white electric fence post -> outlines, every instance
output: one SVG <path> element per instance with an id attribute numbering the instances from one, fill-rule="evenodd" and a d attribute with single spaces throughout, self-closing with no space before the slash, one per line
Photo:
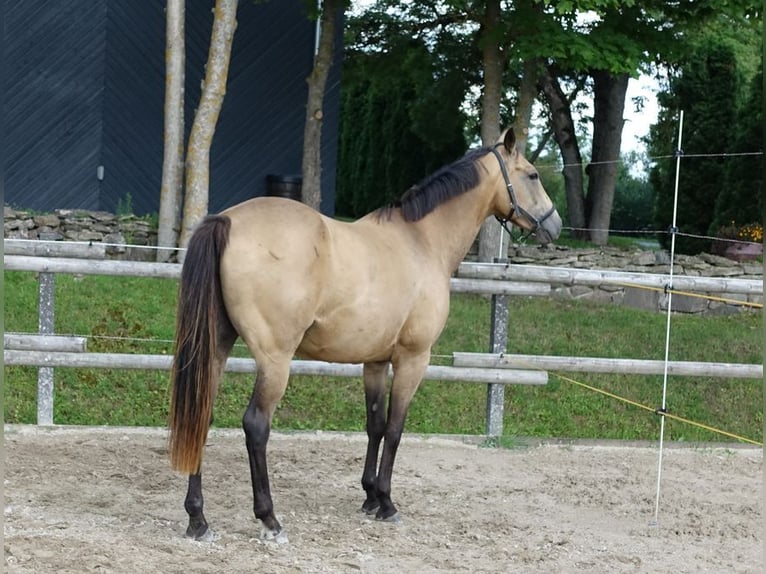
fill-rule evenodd
<path id="1" fill-rule="evenodd" d="M 669 274 L 667 289 L 667 310 L 665 352 L 663 375 L 662 404 L 658 412 L 660 416 L 660 429 L 658 463 L 657 484 L 654 517 L 652 525 L 657 526 L 658 520 L 663 453 L 665 422 L 668 370 L 671 323 L 671 317 L 675 242 L 677 230 L 677 210 L 680 167 L 680 161 L 683 154 L 682 147 L 682 134 L 684 113 L 681 109 L 679 118 L 678 137 L 678 146 L 675 153 L 676 159 L 676 166 L 672 222 L 670 230 L 671 240 Z"/>

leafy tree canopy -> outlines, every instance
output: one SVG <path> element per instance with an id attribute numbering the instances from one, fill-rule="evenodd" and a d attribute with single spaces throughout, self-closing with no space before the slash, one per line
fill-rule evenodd
<path id="1" fill-rule="evenodd" d="M 728 157 L 731 153 L 763 150 L 762 115 L 762 80 L 757 80 L 755 54 L 760 53 L 761 41 L 746 17 L 738 20 L 722 15 L 699 27 L 696 35 L 689 38 L 690 54 L 672 70 L 665 90 L 658 98 L 661 108 L 658 122 L 650 132 L 650 152 L 653 157 L 665 157 L 657 161 L 649 176 L 656 190 L 655 222 L 661 228 L 666 228 L 671 224 L 675 189 L 676 162 L 671 160 L 677 141 L 679 111 L 684 110 L 683 150 L 692 157 L 682 159 L 678 190 L 677 225 L 681 231 L 691 235 L 713 236 L 721 224 L 734 220 L 740 223 L 750 220 L 762 204 L 758 172 L 752 162 L 763 160 L 755 157 Z M 709 249 L 710 242 L 693 237 L 678 236 L 676 247 L 680 252 L 694 253 Z"/>

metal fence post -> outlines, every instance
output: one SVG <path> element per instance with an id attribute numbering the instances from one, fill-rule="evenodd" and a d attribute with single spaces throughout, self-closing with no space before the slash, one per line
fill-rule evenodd
<path id="1" fill-rule="evenodd" d="M 505 353 L 508 339 L 509 295 L 491 295 L 491 325 L 489 353 Z M 505 384 L 489 383 L 487 391 L 486 420 L 486 434 L 490 437 L 498 437 L 502 435 L 503 429 L 504 397 Z M 507 259 L 496 259 L 495 262 L 505 263 Z"/>
<path id="2" fill-rule="evenodd" d="M 54 334 L 54 320 L 55 274 L 47 272 L 40 272 L 39 278 L 38 316 L 39 334 L 44 335 Z M 52 367 L 40 367 L 38 370 L 37 425 L 53 425 L 54 369 Z"/>

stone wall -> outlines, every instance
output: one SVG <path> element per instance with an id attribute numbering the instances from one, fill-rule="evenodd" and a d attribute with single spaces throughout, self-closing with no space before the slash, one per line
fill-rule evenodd
<path id="1" fill-rule="evenodd" d="M 128 248 L 123 245 L 148 246 L 155 246 L 157 241 L 157 232 L 149 219 L 130 215 L 117 215 L 106 212 L 62 209 L 49 214 L 37 214 L 26 211 L 17 210 L 4 206 L 4 237 L 15 239 L 34 239 L 54 241 L 72 241 L 102 243 L 109 244 L 107 251 L 109 258 L 150 261 L 155 259 L 154 249 Z"/>
<path id="2" fill-rule="evenodd" d="M 148 219 L 134 216 L 76 210 L 58 210 L 51 214 L 37 214 L 14 210 L 6 206 L 4 210 L 4 237 L 11 238 L 96 242 L 112 244 L 107 250 L 108 257 L 119 259 L 154 260 L 155 250 L 123 247 L 124 244 L 156 246 L 156 231 Z M 587 269 L 601 269 L 658 274 L 669 274 L 669 254 L 664 251 L 625 250 L 612 247 L 581 249 L 552 245 L 511 245 L 508 250 L 508 257 L 511 263 Z M 593 287 L 577 285 L 573 286 L 553 286 L 553 296 L 571 299 L 589 299 L 658 310 L 666 309 L 668 295 L 659 292 L 627 287 L 611 286 Z M 763 280 L 763 264 L 757 261 L 739 262 L 709 253 L 697 256 L 677 255 L 674 262 L 674 275 L 735 278 Z M 702 313 L 726 313 L 739 311 L 742 307 L 712 300 L 676 295 L 673 299 L 673 309 L 681 312 Z M 762 303 L 762 296 L 749 296 L 738 294 L 717 294 L 717 296 L 735 300 Z M 475 246 L 468 255 L 467 260 L 475 259 Z"/>
<path id="3" fill-rule="evenodd" d="M 668 252 L 661 250 L 626 250 L 612 247 L 575 249 L 564 246 L 514 245 L 509 248 L 508 256 L 510 263 L 572 268 L 610 270 L 627 272 L 666 275 L 670 273 L 670 258 Z M 609 285 L 595 286 L 574 285 L 570 286 L 553 286 L 553 296 L 570 299 L 589 299 L 655 310 L 666 310 L 668 298 L 666 293 L 644 289 Z M 716 255 L 705 253 L 695 256 L 676 254 L 673 269 L 674 276 L 709 277 L 719 277 L 758 280 L 763 280 L 763 263 L 758 261 L 737 261 Z M 738 312 L 748 307 L 715 300 L 674 294 L 672 301 L 672 310 L 689 313 L 714 313 L 718 314 Z M 764 296 L 729 293 L 715 293 L 713 297 L 737 301 L 762 304 Z"/>

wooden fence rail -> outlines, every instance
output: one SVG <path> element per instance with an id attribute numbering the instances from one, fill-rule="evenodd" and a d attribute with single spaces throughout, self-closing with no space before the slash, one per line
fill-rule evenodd
<path id="1" fill-rule="evenodd" d="M 86 349 L 87 341 L 86 337 L 70 336 L 46 335 L 19 333 L 4 333 L 4 350 L 25 351 L 78 352 L 84 352 Z"/>
<path id="2" fill-rule="evenodd" d="M 5 365 L 16 365 L 77 368 L 98 368 L 150 370 L 170 370 L 173 357 L 167 355 L 61 352 L 6 350 L 4 354 Z M 481 383 L 543 385 L 547 383 L 547 372 L 537 370 L 484 367 L 465 367 L 429 365 L 424 378 L 428 380 L 455 381 Z M 292 360 L 290 370 L 290 375 L 311 375 L 361 378 L 363 365 L 303 360 Z M 247 373 L 256 373 L 256 364 L 253 359 L 243 358 L 228 358 L 226 366 L 226 372 Z"/>
<path id="3" fill-rule="evenodd" d="M 106 246 L 102 243 L 84 243 L 57 241 L 50 241 L 5 239 L 3 246 L 4 255 L 48 257 L 67 257 L 81 259 L 106 259 Z"/>
<path id="4" fill-rule="evenodd" d="M 549 371 L 654 375 L 664 375 L 665 362 L 661 360 L 648 360 L 584 357 L 548 356 L 513 354 L 492 354 L 455 352 L 453 356 L 453 364 L 457 367 L 492 368 L 527 369 L 539 369 Z M 763 365 L 753 364 L 680 361 L 667 361 L 667 371 L 669 375 L 678 376 L 737 378 L 759 379 L 763 378 Z"/>
<path id="5" fill-rule="evenodd" d="M 633 285 L 656 288 L 665 288 L 668 283 L 668 275 L 631 272 L 524 265 L 512 265 L 493 263 L 475 263 L 465 262 L 460 264 L 457 274 L 460 278 L 529 282 L 541 282 L 558 285 L 578 285 L 591 286 L 614 285 L 620 286 Z M 710 277 L 675 275 L 673 279 L 673 289 L 701 293 L 730 293 L 756 295 L 763 295 L 763 280 L 725 277 Z"/>

